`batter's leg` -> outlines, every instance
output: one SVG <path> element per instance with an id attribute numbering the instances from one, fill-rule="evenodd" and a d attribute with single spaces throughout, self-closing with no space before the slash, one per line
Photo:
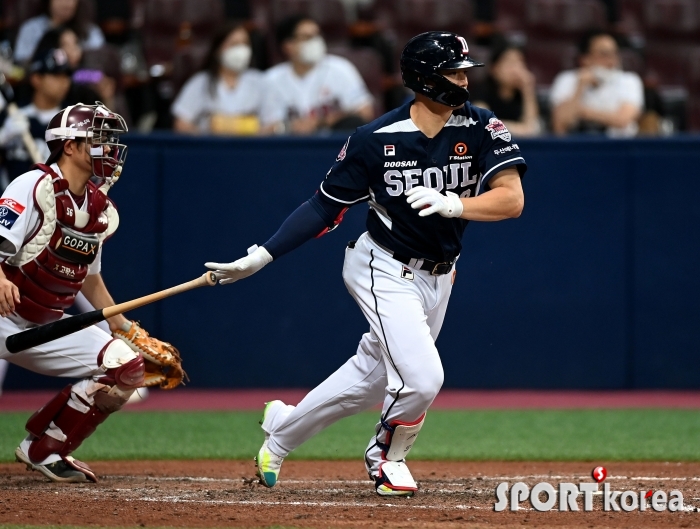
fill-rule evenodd
<path id="1" fill-rule="evenodd" d="M 288 407 L 282 410 L 263 426 L 269 436 L 268 446 L 277 456 L 285 457 L 293 450 L 326 427 L 343 418 L 368 409 L 382 401 L 386 384 L 386 374 L 378 339 L 371 332 L 363 335 L 355 355 L 311 392 L 294 408 Z"/>

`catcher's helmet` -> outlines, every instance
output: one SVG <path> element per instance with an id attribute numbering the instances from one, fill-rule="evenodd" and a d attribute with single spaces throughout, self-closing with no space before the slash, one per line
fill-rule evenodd
<path id="1" fill-rule="evenodd" d="M 425 95 L 433 101 L 455 108 L 463 105 L 469 99 L 469 92 L 445 78 L 439 71 L 462 69 L 485 65 L 470 58 L 468 54 L 468 45 L 464 38 L 453 33 L 433 31 L 420 34 L 410 40 L 403 49 L 400 61 L 401 72 L 404 85 L 414 91 Z"/>
<path id="2" fill-rule="evenodd" d="M 93 175 L 99 179 L 105 181 L 109 187 L 119 178 L 126 157 L 127 149 L 126 145 L 119 143 L 119 135 L 127 132 L 128 128 L 122 116 L 112 112 L 102 103 L 98 101 L 93 105 L 88 105 L 81 103 L 67 107 L 59 112 L 50 120 L 45 133 L 45 139 L 51 153 L 46 162 L 47 165 L 57 162 L 63 153 L 63 147 L 68 140 L 85 139 L 92 161 Z"/>

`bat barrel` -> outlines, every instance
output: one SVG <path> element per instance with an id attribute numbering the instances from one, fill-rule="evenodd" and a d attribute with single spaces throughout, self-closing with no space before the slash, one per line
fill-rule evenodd
<path id="1" fill-rule="evenodd" d="M 75 316 L 67 317 L 48 324 L 28 329 L 19 333 L 7 337 L 5 344 L 7 349 L 10 353 L 14 354 L 62 337 L 88 327 L 103 320 L 104 318 L 102 310 L 96 310 Z"/>

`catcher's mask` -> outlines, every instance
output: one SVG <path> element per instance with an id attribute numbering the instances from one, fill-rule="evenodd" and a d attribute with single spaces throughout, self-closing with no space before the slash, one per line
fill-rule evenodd
<path id="1" fill-rule="evenodd" d="M 128 129 L 123 117 L 111 111 L 102 103 L 98 101 L 93 105 L 87 105 L 80 103 L 63 109 L 52 118 L 48 125 L 45 135 L 46 141 L 51 153 L 45 164 L 50 165 L 58 161 L 63 153 L 63 147 L 68 140 L 85 139 L 92 162 L 93 176 L 109 188 L 116 182 L 121 174 L 127 151 L 127 146 L 119 142 L 120 134 L 126 133 Z"/>
<path id="2" fill-rule="evenodd" d="M 443 76 L 439 71 L 446 70 L 456 70 L 484 66 L 470 57 L 467 43 L 464 38 L 453 33 L 438 31 L 430 31 L 414 37 L 407 43 L 402 52 L 400 62 L 401 73 L 404 85 L 414 91 L 423 94 L 432 100 L 453 108 L 459 107 L 465 104 L 469 97 L 468 90 L 453 83 Z"/>

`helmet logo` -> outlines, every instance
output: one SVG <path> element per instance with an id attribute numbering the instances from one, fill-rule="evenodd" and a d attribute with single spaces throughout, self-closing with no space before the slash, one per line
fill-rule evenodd
<path id="1" fill-rule="evenodd" d="M 465 38 L 464 38 L 460 36 L 456 36 L 456 39 L 461 43 L 462 49 L 462 53 L 463 55 L 467 55 L 469 51 L 468 48 L 467 42 L 466 42 Z"/>
<path id="2" fill-rule="evenodd" d="M 465 155 L 468 151 L 468 149 L 466 144 L 462 142 L 459 143 L 457 143 L 454 147 L 454 153 L 460 156 Z"/>

